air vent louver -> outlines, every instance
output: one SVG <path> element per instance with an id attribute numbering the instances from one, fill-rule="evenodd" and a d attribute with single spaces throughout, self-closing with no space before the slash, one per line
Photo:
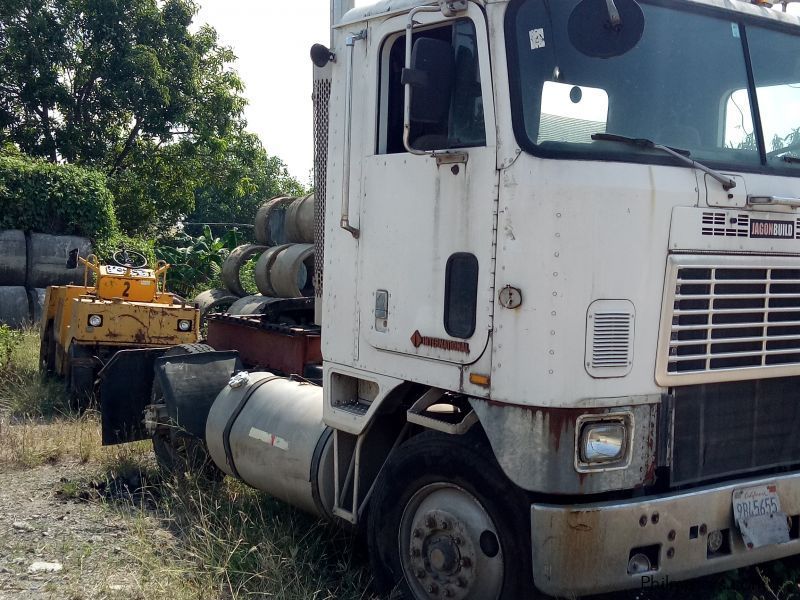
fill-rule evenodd
<path id="1" fill-rule="evenodd" d="M 633 360 L 633 347 L 635 312 L 633 304 L 626 300 L 598 300 L 591 304 L 587 315 L 586 338 L 586 354 L 585 363 L 587 371 L 592 377 L 601 378 L 622 377 L 631 372 Z"/>

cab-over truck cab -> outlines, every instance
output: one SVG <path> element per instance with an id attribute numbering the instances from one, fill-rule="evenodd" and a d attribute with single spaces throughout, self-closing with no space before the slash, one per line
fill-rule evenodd
<path id="1" fill-rule="evenodd" d="M 724 0 L 484 0 L 441 2 L 385 0 L 371 7 L 350 10 L 334 27 L 332 52 L 316 73 L 315 102 L 330 111 L 317 194 L 324 225 L 324 279 L 318 280 L 323 330 L 324 422 L 333 430 L 335 499 L 331 514 L 356 524 L 368 518 L 379 584 L 398 584 L 417 598 L 518 598 L 530 582 L 549 594 L 586 594 L 641 586 L 643 581 L 680 580 L 800 552 L 800 229 L 800 20 L 773 9 Z"/>

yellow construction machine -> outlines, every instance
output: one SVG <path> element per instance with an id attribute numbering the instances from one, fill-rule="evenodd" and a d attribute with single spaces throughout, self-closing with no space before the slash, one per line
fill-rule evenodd
<path id="1" fill-rule="evenodd" d="M 154 269 L 149 268 L 144 255 L 122 249 L 113 254 L 113 264 L 103 265 L 94 254 L 82 259 L 73 250 L 67 266 L 76 269 L 79 263 L 85 267 L 84 286 L 52 286 L 47 289 L 42 315 L 40 361 L 42 371 L 62 377 L 74 401 L 84 407 L 92 397 L 97 374 L 114 354 L 121 350 L 165 347 L 198 342 L 199 336 L 199 311 L 184 300 L 166 291 L 166 275 L 170 265 L 160 260 Z M 94 285 L 89 284 L 90 273 L 93 277 Z"/>

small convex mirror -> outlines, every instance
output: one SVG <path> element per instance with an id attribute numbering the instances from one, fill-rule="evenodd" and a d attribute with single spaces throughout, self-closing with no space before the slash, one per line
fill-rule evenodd
<path id="1" fill-rule="evenodd" d="M 77 269 L 78 261 L 79 249 L 76 248 L 69 251 L 68 256 L 65 267 L 67 269 Z"/>
<path id="2" fill-rule="evenodd" d="M 570 41 L 579 52 L 592 58 L 609 58 L 623 55 L 635 47 L 644 33 L 645 19 L 641 8 L 635 0 L 583 0 L 573 9 L 568 22 L 568 33 Z"/>

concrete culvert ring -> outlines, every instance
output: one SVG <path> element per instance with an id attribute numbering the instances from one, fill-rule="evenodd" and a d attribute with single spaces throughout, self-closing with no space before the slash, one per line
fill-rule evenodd
<path id="1" fill-rule="evenodd" d="M 12 328 L 20 328 L 26 325 L 30 324 L 30 310 L 28 294 L 26 288 L 19 286 L 5 286 L 0 288 L 0 324 L 5 324 Z"/>
<path id="2" fill-rule="evenodd" d="M 293 202 L 294 198 L 285 196 L 280 196 L 271 199 L 260 206 L 256 213 L 254 234 L 257 242 L 271 246 L 283 244 L 287 241 L 285 226 L 286 211 L 289 205 Z"/>
<path id="3" fill-rule="evenodd" d="M 285 224 L 287 241 L 298 243 L 313 243 L 314 239 L 314 207 L 315 199 L 314 194 L 310 194 L 303 197 L 298 198 L 291 202 L 286 211 Z"/>
<path id="4" fill-rule="evenodd" d="M 288 298 L 307 297 L 313 296 L 314 292 L 313 284 L 314 264 L 314 244 L 296 244 L 279 253 L 269 274 L 269 280 L 277 296 Z"/>
<path id="5" fill-rule="evenodd" d="M 254 275 L 256 285 L 260 293 L 266 296 L 278 296 L 271 283 L 271 276 L 270 272 L 278 255 L 292 245 L 290 244 L 284 244 L 271 247 L 261 254 L 256 264 Z"/>
<path id="6" fill-rule="evenodd" d="M 230 306 L 227 313 L 231 315 L 256 315 L 263 314 L 264 310 L 267 305 L 279 300 L 279 298 L 268 297 L 259 294 L 247 296 L 239 299 Z"/>
<path id="7" fill-rule="evenodd" d="M 243 297 L 249 295 L 247 290 L 243 286 L 241 278 L 241 272 L 246 263 L 251 259 L 267 250 L 267 246 L 252 244 L 245 244 L 234 249 L 224 261 L 222 269 L 222 281 L 224 286 L 232 293 L 239 297 Z"/>
<path id="8" fill-rule="evenodd" d="M 378 592 L 397 590 L 401 597 L 419 599 L 450 598 L 454 600 L 512 600 L 537 597 L 531 579 L 529 503 L 526 494 L 506 478 L 493 456 L 481 431 L 473 431 L 462 436 L 450 436 L 436 432 L 426 432 L 413 437 L 393 451 L 376 482 L 369 508 L 367 538 L 375 585 Z"/>
<path id="9" fill-rule="evenodd" d="M 26 240 L 23 232 L 19 230 L 5 230 L 0 232 L 0 266 L 0 286 L 22 286 L 26 285 L 27 257 Z"/>
<path id="10" fill-rule="evenodd" d="M 201 320 L 203 320 L 210 314 L 226 311 L 232 304 L 238 300 L 238 297 L 232 294 L 228 290 L 220 289 L 213 289 L 202 292 L 195 297 L 194 302 L 198 307 L 200 312 Z"/>

